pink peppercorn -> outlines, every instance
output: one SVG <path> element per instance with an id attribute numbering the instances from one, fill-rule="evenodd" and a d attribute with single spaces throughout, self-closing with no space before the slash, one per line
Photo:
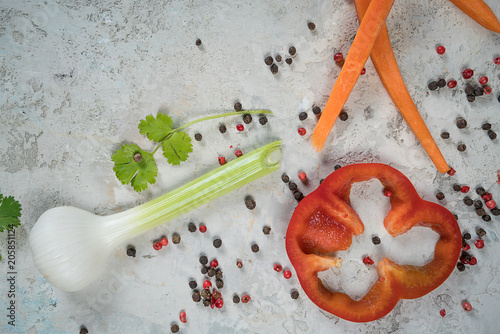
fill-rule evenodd
<path id="1" fill-rule="evenodd" d="M 479 83 L 482 85 L 486 85 L 488 81 L 488 77 L 484 76 L 483 76 L 479 78 Z"/>
<path id="2" fill-rule="evenodd" d="M 304 136 L 306 133 L 306 129 L 302 127 L 298 129 L 298 133 L 300 136 Z"/>
<path id="3" fill-rule="evenodd" d="M 235 151 L 235 155 L 238 157 L 241 157 L 243 153 L 242 152 L 242 151 L 238 149 L 238 150 Z"/>
<path id="4" fill-rule="evenodd" d="M 162 249 L 163 246 L 162 246 L 161 242 L 156 242 L 154 243 L 153 244 L 153 248 L 158 251 L 158 250 Z"/>
<path id="5" fill-rule="evenodd" d="M 470 187 L 468 186 L 462 186 L 461 188 L 461 192 L 463 193 L 467 193 L 470 189 Z"/>
<path id="6" fill-rule="evenodd" d="M 220 165 L 224 165 L 226 162 L 226 161 L 224 157 L 220 156 L 219 158 L 218 156 L 218 161 Z"/>
<path id="7" fill-rule="evenodd" d="M 490 86 L 486 86 L 484 87 L 483 88 L 483 93 L 487 95 L 492 93 L 492 88 Z"/>
<path id="8" fill-rule="evenodd" d="M 202 224 L 202 225 L 199 226 L 199 230 L 201 233 L 205 233 L 207 231 L 207 227 L 206 226 Z"/>
<path id="9" fill-rule="evenodd" d="M 165 237 L 161 239 L 161 242 L 162 246 L 167 246 L 168 244 L 168 239 Z"/>
<path id="10" fill-rule="evenodd" d="M 446 49 L 445 48 L 445 47 L 440 45 L 440 47 L 439 45 L 436 49 L 436 52 L 440 55 L 444 54 Z"/>
<path id="11" fill-rule="evenodd" d="M 452 168 L 450 168 L 450 170 L 446 173 L 451 176 L 455 175 L 456 172 L 457 171 Z"/>
<path id="12" fill-rule="evenodd" d="M 463 78 L 465 79 L 469 79 L 473 76 L 474 72 L 472 69 L 465 69 L 462 73 Z"/>
<path id="13" fill-rule="evenodd" d="M 307 177 L 306 173 L 304 172 L 300 172 L 298 175 L 298 176 L 301 181 L 305 181 Z"/>
<path id="14" fill-rule="evenodd" d="M 500 57 L 496 57 L 494 60 L 494 62 L 496 65 L 500 65 Z"/>
<path id="15" fill-rule="evenodd" d="M 204 289 L 208 289 L 208 288 L 212 287 L 212 283 L 208 280 L 205 280 L 203 283 L 203 287 Z"/>
<path id="16" fill-rule="evenodd" d="M 385 195 L 383 196 L 390 197 L 392 196 L 392 192 L 390 190 L 386 189 L 385 188 L 383 194 Z"/>
<path id="17" fill-rule="evenodd" d="M 475 257 L 471 257 L 471 259 L 469 261 L 469 265 L 473 266 L 477 264 L 477 259 Z"/>
<path id="18" fill-rule="evenodd" d="M 476 248 L 480 249 L 484 248 L 484 240 L 480 239 L 477 239 L 474 244 L 476 247 Z"/>
<path id="19" fill-rule="evenodd" d="M 457 83 L 457 81 L 455 80 L 449 80 L 447 84 L 448 88 L 452 88 L 456 87 Z"/>
<path id="20" fill-rule="evenodd" d="M 243 295 L 241 298 L 242 303 L 248 303 L 251 299 L 252 298 L 248 295 Z"/>
<path id="21" fill-rule="evenodd" d="M 210 266 L 211 268 L 215 268 L 218 267 L 218 261 L 215 259 L 211 261 Z"/>
<path id="22" fill-rule="evenodd" d="M 187 321 L 186 317 L 186 313 L 185 311 L 181 311 L 179 316 L 179 320 L 183 323 L 186 323 Z"/>
<path id="23" fill-rule="evenodd" d="M 283 268 L 282 267 L 280 264 L 275 264 L 274 266 L 274 270 L 277 272 L 281 272 Z"/>
<path id="24" fill-rule="evenodd" d="M 493 200 L 488 200 L 485 204 L 488 209 L 494 209 L 496 206 L 496 202 Z"/>
<path id="25" fill-rule="evenodd" d="M 373 265 L 374 263 L 374 261 L 369 257 L 367 256 L 363 258 L 363 263 L 366 265 Z"/>
<path id="26" fill-rule="evenodd" d="M 289 270 L 285 270 L 283 274 L 284 278 L 286 279 L 290 279 L 292 275 L 291 271 Z"/>
<path id="27" fill-rule="evenodd" d="M 364 75 L 366 73 L 366 69 L 364 68 L 363 68 L 360 74 L 360 75 Z"/>
<path id="28" fill-rule="evenodd" d="M 491 193 L 484 193 L 486 194 L 482 195 L 482 199 L 486 202 L 490 201 L 491 199 L 492 201 L 492 197 Z"/>
<path id="29" fill-rule="evenodd" d="M 470 245 L 466 243 L 462 246 L 462 250 L 466 251 L 470 249 Z"/>
<path id="30" fill-rule="evenodd" d="M 463 302 L 462 306 L 464 310 L 468 312 L 472 310 L 472 307 L 470 303 L 468 302 Z"/>
<path id="31" fill-rule="evenodd" d="M 336 53 L 333 58 L 335 62 L 341 62 L 343 59 L 343 54 L 341 53 Z"/>
<path id="32" fill-rule="evenodd" d="M 223 306 L 223 299 L 221 298 L 219 298 L 215 300 L 215 307 L 218 308 L 222 308 Z"/>
<path id="33" fill-rule="evenodd" d="M 244 130 L 244 126 L 242 124 L 238 124 L 236 127 L 237 130 L 239 131 L 243 131 Z"/>
<path id="34" fill-rule="evenodd" d="M 446 314 L 446 310 L 445 309 L 441 309 L 439 313 L 443 318 Z"/>

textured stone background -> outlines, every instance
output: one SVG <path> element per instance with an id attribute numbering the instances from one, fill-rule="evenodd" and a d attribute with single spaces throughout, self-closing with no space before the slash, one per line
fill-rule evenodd
<path id="1" fill-rule="evenodd" d="M 352 1 L 181 1 L 0 1 L 0 189 L 4 195 L 14 195 L 23 205 L 22 226 L 17 229 L 17 327 L 8 326 L 6 317 L 0 316 L 1 333 L 77 333 L 83 324 L 93 333 L 167 333 L 182 308 L 188 313 L 188 324 L 181 324 L 181 332 L 290 333 L 335 332 L 421 333 L 493 332 L 500 307 L 498 216 L 486 224 L 462 203 L 463 195 L 452 192 L 453 183 L 484 187 L 500 199 L 496 173 L 499 168 L 498 140 L 491 141 L 480 127 L 486 120 L 500 133 L 498 93 L 500 68 L 491 61 L 500 54 L 500 35 L 486 31 L 447 1 L 398 0 L 387 22 L 397 58 L 408 88 L 449 164 L 457 170 L 456 176 L 439 175 L 388 97 L 370 61 L 346 105 L 349 121 L 337 122 L 325 148 L 319 155 L 312 151 L 308 138 L 317 123 L 310 107 L 324 105 L 339 71 L 331 57 L 336 51 L 347 53 L 358 26 Z M 447 196 L 442 203 L 458 216 L 461 229 L 473 232 L 479 225 L 487 231 L 485 249 L 472 251 L 479 263 L 462 273 L 454 272 L 447 282 L 424 298 L 401 302 L 386 318 L 361 325 L 341 320 L 318 309 L 303 293 L 295 277 L 287 281 L 270 269 L 276 261 L 290 268 L 284 246 L 284 236 L 295 202 L 279 177 L 284 171 L 295 178 L 299 170 L 306 171 L 311 182 L 300 187 L 307 194 L 332 170 L 334 165 L 376 160 L 397 167 L 410 178 L 424 198 L 435 201 L 434 193 L 441 189 Z M 52 287 L 34 267 L 27 239 L 33 224 L 46 209 L 68 204 L 100 214 L 109 214 L 141 204 L 216 167 L 218 155 L 232 156 L 234 146 L 245 152 L 276 139 L 285 140 L 282 170 L 193 212 L 132 240 L 139 254 L 134 260 L 125 256 L 126 243 L 109 260 L 109 271 L 85 290 L 68 294 Z M 188 133 L 202 132 L 203 142 L 195 142 L 191 160 L 174 168 L 158 157 L 159 176 L 156 184 L 139 195 L 115 179 L 110 156 L 123 143 L 134 142 L 149 150 L 153 145 L 140 135 L 136 124 L 147 115 L 165 111 L 179 124 L 207 115 L 231 110 L 235 101 L 240 101 L 245 109 L 270 108 L 275 114 L 264 128 L 254 121 L 242 134 L 234 130 L 239 119 L 225 119 L 229 132 L 220 135 L 217 120 L 191 127 Z M 218 258 L 225 275 L 225 308 L 213 311 L 191 301 L 188 279 L 202 280 L 197 259 L 201 251 Z M 494 93 L 471 104 L 467 102 L 460 73 L 467 66 L 479 74 L 489 75 Z M 286 54 L 292 44 L 298 49 L 291 66 L 280 63 L 278 75 L 272 75 L 262 59 L 267 55 Z M 176 232 L 180 233 L 183 241 L 158 253 L 150 247 L 153 239 Z M 457 78 L 458 88 L 427 92 L 428 80 Z M 207 223 L 208 234 L 188 234 L 186 226 L 190 221 Z M 232 305 L 231 294 L 247 292 L 254 298 L 248 305 Z M 356 285 L 362 271 L 368 271 L 357 258 L 350 261 L 357 269 L 346 281 Z M 0 282 L 0 314 L 6 313 L 7 282 Z M 257 210 L 247 211 L 242 201 L 249 193 L 257 200 Z M 467 298 L 474 307 L 473 312 L 463 313 L 460 303 Z M 470 123 L 461 131 L 453 124 L 460 115 Z M 412 254 L 421 240 L 405 246 L 401 253 Z M 216 235 L 223 239 L 223 247 L 217 250 L 210 244 Z M 447 47 L 446 55 L 438 56 L 434 49 L 438 43 Z M 500 2 L 493 0 L 485 0 L 499 16 Z M 0 253 L 6 255 L 6 233 L 0 237 Z M 369 208 L 376 208 L 371 197 L 359 192 Z M 234 267 L 236 257 L 245 261 L 244 271 Z M 272 225 L 271 236 L 261 234 L 263 225 Z M 296 115 L 306 110 L 310 117 L 302 123 Z M 301 124 L 309 131 L 303 138 L 296 134 Z M 249 250 L 253 241 L 262 249 L 256 255 Z M 291 288 L 301 292 L 298 301 L 290 298 Z M 455 149 L 459 142 L 468 144 L 464 154 Z M 438 136 L 444 130 L 451 132 L 449 141 Z M 368 241 L 362 245 L 367 254 L 374 250 Z M 307 29 L 308 20 L 318 26 L 313 33 Z M 5 258 L 0 264 L 2 274 L 7 271 Z M 446 308 L 448 315 L 441 319 L 439 309 Z M 198 37 L 204 42 L 200 48 L 194 44 Z"/>

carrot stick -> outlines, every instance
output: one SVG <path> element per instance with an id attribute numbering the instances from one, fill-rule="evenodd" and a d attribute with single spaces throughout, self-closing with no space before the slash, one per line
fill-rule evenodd
<path id="1" fill-rule="evenodd" d="M 500 23 L 498 19 L 494 13 L 488 5 L 482 0 L 450 0 L 451 2 L 479 24 L 488 29 L 495 32 L 500 33 Z"/>
<path id="2" fill-rule="evenodd" d="M 320 151 L 323 147 L 328 136 L 333 126 L 357 80 L 368 58 L 374 43 L 392 7 L 395 0 L 372 0 L 367 9 L 365 16 L 366 17 L 361 23 L 338 78 L 335 83 L 330 96 L 311 138 L 313 147 L 316 151 Z"/>
<path id="3" fill-rule="evenodd" d="M 444 173 L 450 170 L 450 169 L 423 120 L 406 87 L 400 72 L 393 52 L 386 25 L 384 24 L 375 42 L 370 55 L 372 61 L 384 86 L 398 109 L 437 168 L 439 172 Z M 361 22 L 371 0 L 355 0 L 355 4 L 359 19 Z"/>

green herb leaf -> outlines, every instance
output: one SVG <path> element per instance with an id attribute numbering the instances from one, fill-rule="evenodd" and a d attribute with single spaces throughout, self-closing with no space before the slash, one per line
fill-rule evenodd
<path id="1" fill-rule="evenodd" d="M 162 145 L 163 149 L 163 155 L 168 159 L 168 163 L 175 165 L 179 165 L 181 161 L 185 161 L 188 157 L 190 152 L 192 152 L 192 148 L 191 139 L 188 134 L 182 131 L 177 131 L 163 141 Z"/>
<path id="2" fill-rule="evenodd" d="M 20 225 L 21 207 L 20 203 L 11 196 L 5 197 L 0 193 L 0 232 L 3 232 L 5 228 L 5 230 L 10 230 Z"/>
<path id="3" fill-rule="evenodd" d="M 151 141 L 161 142 L 168 135 L 174 130 L 172 130 L 173 120 L 167 115 L 162 113 L 158 113 L 156 118 L 151 115 L 147 116 L 145 120 L 141 120 L 139 124 L 140 133 L 147 136 Z"/>
<path id="4" fill-rule="evenodd" d="M 127 145 L 123 145 L 120 149 L 116 151 L 112 158 L 115 164 L 114 169 L 118 179 L 124 184 L 131 184 L 135 191 L 139 192 L 146 189 L 148 187 L 148 183 L 153 184 L 155 183 L 158 170 L 152 153 L 143 150 L 138 146 L 134 144 Z"/>

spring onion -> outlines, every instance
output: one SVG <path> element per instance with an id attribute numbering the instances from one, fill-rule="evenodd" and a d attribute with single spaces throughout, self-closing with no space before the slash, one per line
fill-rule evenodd
<path id="1" fill-rule="evenodd" d="M 41 215 L 30 233 L 30 245 L 35 265 L 51 284 L 64 291 L 77 291 L 88 285 L 100 275 L 106 266 L 107 259 L 112 251 L 127 240 L 143 233 L 242 186 L 269 174 L 280 167 L 281 153 L 281 141 L 276 141 L 244 155 L 156 199 L 123 212 L 105 216 L 98 216 L 81 209 L 67 206 L 52 208 Z"/>

